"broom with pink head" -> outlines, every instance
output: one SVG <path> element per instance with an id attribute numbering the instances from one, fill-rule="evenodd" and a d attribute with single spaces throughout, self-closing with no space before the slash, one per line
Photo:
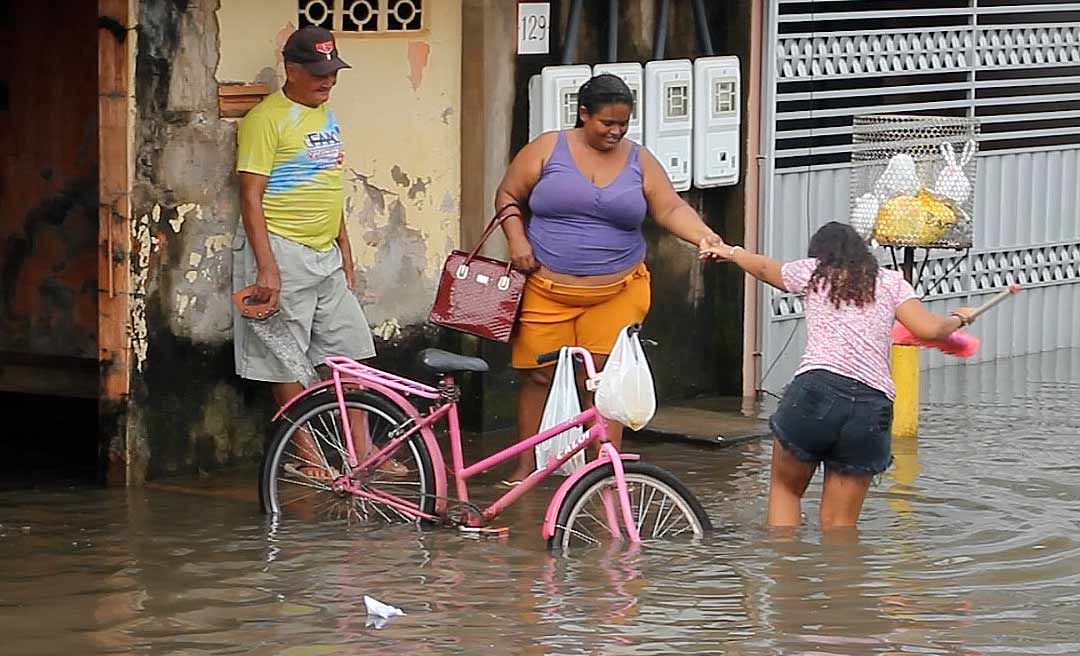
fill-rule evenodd
<path id="1" fill-rule="evenodd" d="M 935 348 L 949 354 L 964 358 L 969 357 L 978 351 L 980 344 L 979 338 L 966 332 L 959 330 L 955 331 L 943 339 L 937 340 L 923 339 L 916 336 L 905 326 L 899 322 L 895 322 L 893 327 L 892 334 L 894 344 L 907 345 L 917 345 Z M 972 320 L 1021 289 L 1020 285 L 1012 284 L 972 311 L 970 316 Z"/>

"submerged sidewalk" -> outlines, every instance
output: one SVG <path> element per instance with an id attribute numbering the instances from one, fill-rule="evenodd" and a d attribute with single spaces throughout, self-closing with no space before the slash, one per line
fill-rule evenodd
<path id="1" fill-rule="evenodd" d="M 637 433 L 624 433 L 630 439 L 650 439 L 668 441 L 681 441 L 727 447 L 766 437 L 771 433 L 767 421 L 757 418 L 759 407 L 744 407 L 741 399 L 713 397 L 661 404 L 650 424 Z"/>

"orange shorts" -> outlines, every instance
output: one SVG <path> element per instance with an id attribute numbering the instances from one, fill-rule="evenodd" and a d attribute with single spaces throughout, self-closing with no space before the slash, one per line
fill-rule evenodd
<path id="1" fill-rule="evenodd" d="M 609 355 L 621 327 L 644 320 L 651 304 L 650 273 L 643 262 L 625 278 L 615 283 L 601 286 L 580 286 L 557 283 L 535 274 L 529 276 L 524 290 L 518 322 L 512 340 L 512 367 L 520 369 L 539 368 L 535 358 L 543 353 L 557 350 L 563 346 L 581 346 L 596 354 Z"/>

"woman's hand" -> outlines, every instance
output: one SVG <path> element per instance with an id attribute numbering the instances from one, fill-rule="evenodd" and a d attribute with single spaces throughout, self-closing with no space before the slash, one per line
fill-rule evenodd
<path id="1" fill-rule="evenodd" d="M 527 239 L 521 238 L 508 239 L 508 243 L 511 261 L 513 268 L 527 275 L 537 270 L 540 266 L 535 259 L 532 248 Z"/>
<path id="2" fill-rule="evenodd" d="M 723 239 L 714 233 L 713 233 L 701 239 L 699 246 L 699 259 L 715 259 L 728 260 L 731 255 L 732 247 L 726 243 Z"/>
<path id="3" fill-rule="evenodd" d="M 974 308 L 968 307 L 959 307 L 952 310 L 950 314 L 960 317 L 963 321 L 964 326 L 970 325 L 974 322 L 975 318 L 972 316 L 975 310 Z"/>

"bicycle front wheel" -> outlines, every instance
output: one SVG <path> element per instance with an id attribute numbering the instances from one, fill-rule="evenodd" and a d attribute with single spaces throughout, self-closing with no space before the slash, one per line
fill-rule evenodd
<path id="1" fill-rule="evenodd" d="M 651 464 L 634 461 L 623 461 L 623 466 L 629 494 L 631 510 L 639 535 L 643 541 L 699 537 L 712 530 L 712 525 L 701 504 L 691 491 L 671 472 Z M 610 463 L 585 475 L 569 490 L 560 507 L 553 536 L 549 541 L 549 548 L 571 549 L 605 544 L 622 540 L 622 516 L 617 494 L 614 470 Z M 612 518 L 617 519 L 616 526 L 611 526 Z"/>
<path id="2" fill-rule="evenodd" d="M 337 396 L 331 392 L 322 392 L 301 400 L 275 423 L 273 435 L 265 452 L 260 472 L 260 499 L 263 512 L 318 519 L 335 519 L 360 524 L 391 524 L 415 521 L 413 517 L 388 504 L 357 496 L 333 484 L 344 475 L 351 476 L 363 486 L 396 497 L 424 513 L 433 514 L 436 494 L 431 457 L 421 436 L 416 434 L 401 444 L 392 455 L 392 461 L 370 475 L 354 472 L 348 463 L 346 441 Z M 402 409 L 383 396 L 364 391 L 349 390 L 345 394 L 345 403 L 354 437 L 360 434 L 355 424 L 357 417 L 364 415 L 371 441 L 377 446 L 385 445 L 408 420 Z"/>

